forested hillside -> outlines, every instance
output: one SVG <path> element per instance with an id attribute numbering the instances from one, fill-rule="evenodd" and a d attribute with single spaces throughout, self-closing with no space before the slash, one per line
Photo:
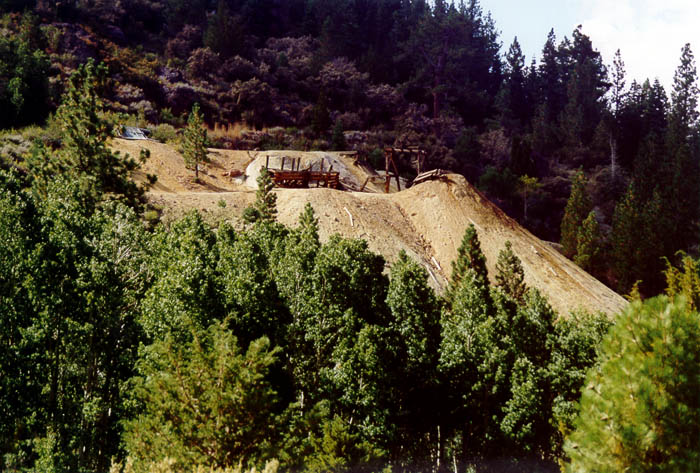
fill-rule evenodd
<path id="1" fill-rule="evenodd" d="M 461 3 L 388 0 L 287 0 L 245 1 L 231 0 L 186 2 L 161 0 L 32 2 L 16 0 L 3 2 L 3 21 L 0 101 L 5 109 L 0 126 L 14 127 L 43 122 L 57 105 L 68 74 L 89 58 L 104 61 L 110 72 L 103 91 L 112 112 L 135 114 L 141 124 L 160 125 L 159 136 L 174 137 L 172 126 L 181 127 L 194 102 L 200 104 L 205 122 L 221 131 L 213 136 L 219 147 L 321 149 L 339 144 L 331 135 L 346 132 L 340 143 L 364 153 L 370 159 L 377 156 L 376 149 L 389 144 L 420 145 L 429 151 L 429 167 L 443 167 L 463 174 L 540 237 L 563 242 L 566 254 L 624 294 L 638 280 L 643 294 L 654 295 L 662 289 L 662 257 L 673 259 L 678 250 L 694 250 L 698 209 L 697 73 L 690 45 L 682 49 L 672 89 L 666 92 L 659 82 L 626 80 L 623 58 L 618 55 L 613 64 L 604 64 L 591 39 L 578 28 L 563 38 L 544 31 L 540 60 L 527 65 L 517 40 L 499 37 L 496 21 L 477 0 Z M 580 168 L 582 200 L 562 220 L 575 176 Z M 574 233 L 591 213 L 585 235 Z M 242 128 L 267 132 L 225 132 Z M 403 173 L 412 174 L 411 163 L 404 163 Z"/>
<path id="2" fill-rule="evenodd" d="M 501 37 L 486 3 L 409 0 L 63 0 L 0 0 L 0 468 L 4 471 L 194 471 L 198 468 L 280 471 L 656 471 L 697 469 L 699 316 L 698 225 L 700 218 L 700 139 L 697 72 L 690 44 L 683 47 L 671 91 L 656 81 L 629 81 L 620 55 L 608 66 L 580 27 L 562 38 L 544 30 L 541 58 L 528 65 L 516 40 Z M 580 312 L 559 317 L 539 291 L 525 286 L 522 265 L 505 240 L 492 287 L 475 227 L 467 223 L 446 292 L 436 295 L 423 268 L 403 253 L 390 267 L 362 241 L 335 236 L 321 243 L 315 210 L 307 205 L 294 228 L 278 224 L 271 177 L 262 171 L 255 201 L 237 230 L 223 222 L 212 229 L 197 212 L 164 226 L 146 194 L 158 178 L 132 179 L 149 154 L 126 156 L 111 151 L 109 141 L 123 124 L 151 128 L 154 138 L 180 146 L 195 174 L 208 146 L 237 149 L 355 149 L 365 161 L 380 167 L 383 146 L 419 146 L 427 151 L 427 167 L 458 171 L 539 237 L 559 241 L 564 255 L 634 301 L 618 318 Z M 400 162 L 404 177 L 416 176 L 414 162 Z"/>

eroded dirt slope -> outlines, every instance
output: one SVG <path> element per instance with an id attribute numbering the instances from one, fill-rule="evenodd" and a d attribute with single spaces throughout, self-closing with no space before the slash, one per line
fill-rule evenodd
<path id="1" fill-rule="evenodd" d="M 489 270 L 493 276 L 498 253 L 509 239 L 516 255 L 522 260 L 527 284 L 539 288 L 559 313 L 565 314 L 580 307 L 615 315 L 625 304 L 624 299 L 581 269 L 506 215 L 459 175 L 451 174 L 438 180 L 428 181 L 403 191 L 388 194 L 351 192 L 319 188 L 275 190 L 278 196 L 278 219 L 284 224 L 295 225 L 305 204 L 310 201 L 319 219 L 321 239 L 325 240 L 335 233 L 348 237 L 366 239 L 371 250 L 382 254 L 391 265 L 402 249 L 428 269 L 432 285 L 438 289 L 444 288 L 467 224 L 473 223 L 477 229 Z M 191 183 L 192 171 L 185 169 L 178 153 L 167 145 L 151 142 L 124 142 L 120 140 L 114 143 L 115 148 L 137 154 L 140 147 L 149 147 L 152 156 L 144 171 L 159 175 L 159 182 L 150 194 L 151 200 L 162 207 L 164 221 L 175 218 L 190 209 L 198 209 L 211 221 L 226 219 L 236 223 L 244 210 L 254 199 L 255 192 L 238 180 L 220 175 L 231 169 L 244 169 L 251 160 L 251 153 L 236 151 L 212 150 L 203 185 Z"/>

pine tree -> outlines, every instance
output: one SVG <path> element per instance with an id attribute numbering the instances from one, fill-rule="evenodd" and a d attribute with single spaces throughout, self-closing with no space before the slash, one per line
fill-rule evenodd
<path id="1" fill-rule="evenodd" d="M 447 291 L 447 295 L 448 301 L 453 296 L 467 270 L 472 270 L 474 273 L 473 277 L 476 279 L 478 284 L 488 287 L 488 274 L 486 266 L 486 259 L 482 252 L 476 229 L 472 223 L 467 228 L 463 237 L 462 242 L 458 250 L 458 256 L 456 260 L 452 262 L 452 273 L 450 282 Z"/>
<path id="2" fill-rule="evenodd" d="M 191 112 L 188 118 L 188 124 L 184 131 L 183 156 L 186 167 L 195 169 L 195 181 L 199 183 L 198 172 L 200 164 L 208 161 L 206 145 L 207 137 L 206 129 L 204 128 L 202 115 L 200 113 L 199 104 L 194 104 Z"/>
<path id="3" fill-rule="evenodd" d="M 89 213 L 97 204 L 110 200 L 117 200 L 123 202 L 138 211 L 142 210 L 145 202 L 144 194 L 147 186 L 138 185 L 131 179 L 132 175 L 148 157 L 148 152 L 142 152 L 138 161 L 126 155 L 122 156 L 117 152 L 112 152 L 108 146 L 108 141 L 111 137 L 111 128 L 103 115 L 104 103 L 100 95 L 104 88 L 107 77 L 107 67 L 103 64 L 95 65 L 94 61 L 90 60 L 82 65 L 71 75 L 61 104 L 56 115 L 61 126 L 63 146 L 56 154 L 40 146 L 30 161 L 30 165 L 34 179 L 33 190 L 44 197 L 54 181 L 64 178 L 77 185 L 80 199 Z"/>
<path id="4" fill-rule="evenodd" d="M 561 243 L 563 247 L 563 252 L 568 258 L 572 258 L 576 255 L 578 246 L 578 238 L 579 230 L 592 208 L 592 204 L 586 192 L 585 187 L 587 182 L 583 171 L 579 170 L 575 175 L 572 183 L 570 196 L 567 202 L 564 215 L 561 224 Z"/>
<path id="5" fill-rule="evenodd" d="M 609 87 L 607 72 L 599 52 L 593 49 L 592 43 L 589 37 L 583 34 L 580 26 L 573 31 L 571 44 L 559 46 L 560 56 L 569 61 L 563 68 L 567 73 L 567 101 L 562 118 L 563 134 L 568 137 L 571 146 L 582 146 L 590 142 L 599 123 L 603 116 L 605 105 L 603 98 Z"/>
<path id="6" fill-rule="evenodd" d="M 623 118 L 624 104 L 626 100 L 625 85 L 625 66 L 619 48 L 615 54 L 611 76 L 612 87 L 610 112 L 606 121 L 609 134 L 609 140 L 611 167 L 611 176 L 613 181 L 616 179 L 619 156 L 619 144 Z"/>
<path id="7" fill-rule="evenodd" d="M 505 293 L 519 303 L 523 303 L 527 291 L 527 287 L 524 282 L 524 271 L 520 259 L 512 252 L 512 245 L 510 241 L 506 241 L 504 249 L 499 252 L 498 259 L 496 265 L 496 286 L 501 288 Z"/>
<path id="8" fill-rule="evenodd" d="M 577 245 L 576 254 L 574 258 L 574 262 L 586 271 L 590 271 L 595 269 L 598 255 L 600 251 L 600 231 L 595 212 L 591 211 L 583 222 L 577 234 Z"/>
<path id="9" fill-rule="evenodd" d="M 565 80 L 562 76 L 563 72 L 560 62 L 560 55 L 557 49 L 555 34 L 553 28 L 548 34 L 542 53 L 541 59 L 538 69 L 539 87 L 538 94 L 540 106 L 533 127 L 533 142 L 537 151 L 550 151 L 559 143 L 558 128 L 559 118 L 564 106 L 566 97 Z"/>
<path id="10" fill-rule="evenodd" d="M 650 472 L 696 471 L 700 457 L 700 396 L 700 359 L 697 355 L 697 347 L 700 343 L 700 326 L 697 312 L 692 311 L 684 300 L 673 301 L 665 297 L 659 297 L 643 302 L 632 302 L 618 318 L 603 342 L 598 365 L 589 370 L 580 401 L 580 413 L 575 423 L 576 429 L 566 441 L 565 449 L 570 461 L 565 470 L 572 473 L 586 471 L 609 472 L 629 471 Z"/>
<path id="11" fill-rule="evenodd" d="M 687 133 L 696 125 L 698 118 L 698 84 L 697 73 L 694 56 L 690 48 L 690 44 L 685 44 L 682 49 L 681 58 L 681 63 L 674 74 L 673 89 L 671 93 L 672 110 L 670 116 L 671 126 L 675 128 L 674 132 L 687 139 Z"/>
<path id="12" fill-rule="evenodd" d="M 700 196 L 697 191 L 700 186 L 700 166 L 697 161 L 700 156 L 697 145 L 698 133 L 698 79 L 694 57 L 688 43 L 682 49 L 681 63 L 675 73 L 671 98 L 671 108 L 667 141 L 667 152 L 670 162 L 671 184 L 661 188 L 664 192 L 663 196 L 673 218 L 671 222 L 673 226 L 669 229 L 674 238 L 677 249 L 688 249 L 697 239 L 697 224 L 700 217 Z"/>
<path id="13" fill-rule="evenodd" d="M 343 131 L 343 127 L 341 122 L 339 119 L 335 124 L 333 130 L 331 141 L 331 146 L 332 150 L 341 151 L 347 149 L 347 145 Z"/>
<path id="14" fill-rule="evenodd" d="M 506 61 L 505 79 L 502 86 L 498 99 L 502 122 L 509 127 L 513 126 L 517 129 L 524 127 L 528 117 L 528 106 L 525 87 L 525 57 L 516 36 L 505 57 Z"/>
<path id="15" fill-rule="evenodd" d="M 661 199 L 658 191 L 654 191 L 648 201 L 640 199 L 636 186 L 632 184 L 626 193 L 616 206 L 613 218 L 613 226 L 611 236 L 611 262 L 613 270 L 618 282 L 618 292 L 627 293 L 637 281 L 643 281 L 643 293 L 648 294 L 654 294 L 663 289 L 663 280 L 662 276 L 663 264 L 662 257 L 668 254 L 663 241 L 666 230 L 666 221 Z"/>
<path id="16" fill-rule="evenodd" d="M 267 168 L 261 167 L 257 182 L 258 188 L 256 192 L 256 199 L 253 205 L 245 209 L 243 216 L 244 220 L 249 223 L 262 222 L 273 222 L 276 217 L 277 211 L 276 207 L 277 195 L 272 192 L 274 185 L 271 174 Z"/>
<path id="17" fill-rule="evenodd" d="M 670 298 L 684 297 L 690 309 L 696 312 L 700 307 L 700 263 L 689 255 L 683 254 L 682 261 L 682 268 L 674 267 L 667 259 L 665 272 L 667 286 L 666 293 Z"/>
<path id="18" fill-rule="evenodd" d="M 319 232 L 318 220 L 315 215 L 312 205 L 308 202 L 305 205 L 303 210 L 299 217 L 299 228 L 303 239 L 309 242 L 313 242 L 314 241 L 318 243 L 319 237 L 318 230 Z"/>
<path id="19" fill-rule="evenodd" d="M 331 120 L 330 113 L 328 109 L 328 98 L 325 92 L 321 91 L 313 110 L 312 127 L 316 135 L 319 136 L 325 134 L 331 124 Z"/>
<path id="20" fill-rule="evenodd" d="M 230 8 L 228 0 L 219 0 L 217 4 L 216 12 L 209 17 L 208 25 L 204 33 L 203 41 L 205 46 L 225 58 L 231 57 L 244 52 L 246 39 L 245 36 L 246 31 L 241 17 L 232 13 Z"/>
<path id="21" fill-rule="evenodd" d="M 245 352 L 239 348 L 237 340 L 223 322 L 217 322 L 205 330 L 196 331 L 189 342 L 183 345 L 169 337 L 148 347 L 150 358 L 139 364 L 140 377 L 134 380 L 135 397 L 143 404 L 143 410 L 138 417 L 127 422 L 124 443 L 132 460 L 147 471 L 149 466 L 165 458 L 174 459 L 177 471 L 190 471 L 196 467 L 233 468 L 241 464 L 248 466 L 264 459 L 264 447 L 274 420 L 273 411 L 278 398 L 267 376 L 280 350 L 271 348 L 269 340 L 264 338 L 254 341 Z"/>

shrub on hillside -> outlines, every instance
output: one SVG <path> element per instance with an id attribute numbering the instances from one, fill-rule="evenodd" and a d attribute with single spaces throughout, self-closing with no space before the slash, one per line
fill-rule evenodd
<path id="1" fill-rule="evenodd" d="M 167 123 L 162 123 L 153 128 L 152 133 L 152 138 L 159 141 L 163 143 L 171 143 L 177 141 L 178 137 L 177 130 L 171 125 Z"/>

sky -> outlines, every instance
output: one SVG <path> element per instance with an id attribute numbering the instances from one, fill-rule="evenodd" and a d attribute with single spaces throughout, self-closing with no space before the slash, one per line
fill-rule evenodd
<path id="1" fill-rule="evenodd" d="M 558 43 L 565 36 L 571 38 L 572 31 L 580 24 L 583 32 L 591 38 L 594 48 L 601 52 L 606 65 L 611 66 L 616 49 L 620 50 L 627 74 L 627 86 L 634 79 L 642 83 L 647 77 L 652 81 L 658 77 L 669 94 L 674 73 L 680 62 L 681 47 L 689 42 L 697 61 L 700 56 L 700 0 L 480 0 L 484 11 L 490 11 L 499 31 L 504 53 L 517 35 L 528 66 L 534 56 L 538 62 L 548 33 L 553 27 Z"/>

